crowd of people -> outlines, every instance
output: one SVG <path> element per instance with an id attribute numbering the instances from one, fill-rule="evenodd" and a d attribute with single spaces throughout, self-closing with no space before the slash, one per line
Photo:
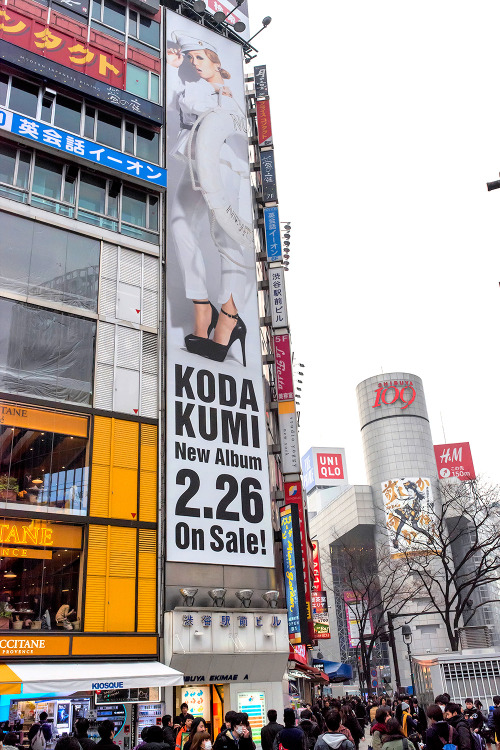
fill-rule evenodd
<path id="1" fill-rule="evenodd" d="M 291 708 L 283 709 L 283 724 L 279 723 L 277 711 L 272 709 L 267 712 L 268 723 L 262 727 L 260 739 L 262 750 L 359 750 L 361 740 L 366 739 L 370 750 L 487 750 L 500 749 L 500 696 L 495 696 L 486 714 L 480 701 L 467 698 L 464 706 L 452 701 L 448 694 L 441 694 L 424 710 L 415 697 L 406 696 L 373 698 L 363 701 L 359 696 L 321 700 L 298 711 Z M 141 740 L 133 750 L 252 750 L 256 748 L 248 715 L 229 710 L 225 715 L 223 725 L 212 743 L 209 723 L 201 717 L 194 718 L 185 702 L 178 717 L 167 715 L 162 718 L 162 726 L 154 725 L 144 728 L 141 733 Z M 54 750 L 121 750 L 114 741 L 115 725 L 110 719 L 98 723 L 99 742 L 88 738 L 89 723 L 88 719 L 80 718 L 75 723 L 73 735 L 64 736 L 58 740 Z M 32 726 L 29 734 L 30 750 L 44 750 L 52 737 L 52 728 L 43 711 L 39 721 Z M 10 731 L 3 736 L 3 750 L 19 750 L 18 735 Z"/>

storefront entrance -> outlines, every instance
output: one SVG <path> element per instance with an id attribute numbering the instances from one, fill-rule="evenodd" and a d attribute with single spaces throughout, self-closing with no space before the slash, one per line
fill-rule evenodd
<path id="1" fill-rule="evenodd" d="M 196 685 L 177 687 L 175 691 L 174 717 L 181 715 L 181 703 L 187 703 L 189 712 L 195 717 L 202 717 L 207 725 L 209 732 L 214 740 L 220 731 L 224 721 L 225 710 L 224 703 L 224 694 L 228 695 L 227 685 L 221 684 L 213 684 L 209 685 Z"/>

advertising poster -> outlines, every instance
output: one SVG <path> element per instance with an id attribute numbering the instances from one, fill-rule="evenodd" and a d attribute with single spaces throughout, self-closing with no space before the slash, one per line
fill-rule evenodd
<path id="1" fill-rule="evenodd" d="M 193 686 L 195 687 L 185 687 L 182 691 L 182 702 L 188 703 L 188 711 L 194 718 L 199 717 L 205 717 L 210 715 L 211 707 L 210 687 L 205 686 L 203 687 Z"/>
<path id="2" fill-rule="evenodd" d="M 168 43 L 167 55 L 168 159 L 169 178 L 167 243 L 167 560 L 272 568 L 274 564 L 256 274 L 242 54 L 242 47 L 170 11 L 166 11 Z"/>
<path id="3" fill-rule="evenodd" d="M 238 712 L 247 713 L 252 733 L 252 739 L 257 746 L 261 744 L 261 729 L 267 723 L 266 714 L 265 694 L 263 692 L 249 691 L 250 692 L 238 693 Z"/>
<path id="4" fill-rule="evenodd" d="M 285 505 L 280 510 L 280 520 L 285 578 L 285 589 L 287 605 L 289 639 L 291 644 L 299 644 L 308 641 L 307 634 L 308 629 L 305 608 L 303 604 L 305 595 L 300 544 L 300 532 L 298 510 L 297 505 Z"/>
<path id="5" fill-rule="evenodd" d="M 344 594 L 344 599 L 346 616 L 348 632 L 349 646 L 355 648 L 359 645 L 360 637 L 360 627 L 359 614 L 361 614 L 361 608 L 357 608 L 356 603 L 360 601 L 357 595 L 352 591 L 346 591 Z M 371 615 L 368 614 L 363 632 L 364 636 L 369 636 L 373 634 Z"/>
<path id="6" fill-rule="evenodd" d="M 429 545 L 433 543 L 433 526 L 434 504 L 431 484 L 429 478 L 405 478 L 389 480 L 382 482 L 382 492 L 386 522 L 391 548 L 391 557 L 395 558 L 410 554 L 416 555 L 427 553 Z"/>
<path id="7" fill-rule="evenodd" d="M 439 478 L 444 479 L 455 477 L 463 481 L 475 480 L 476 476 L 469 443 L 444 444 L 434 446 L 435 455 Z"/>
<path id="8" fill-rule="evenodd" d="M 314 628 L 314 638 L 318 640 L 331 638 L 328 611 L 327 595 L 325 591 L 312 591 L 312 608 Z"/>

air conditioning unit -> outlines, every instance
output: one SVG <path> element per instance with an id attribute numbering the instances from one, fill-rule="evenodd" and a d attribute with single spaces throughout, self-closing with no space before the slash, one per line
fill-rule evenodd
<path id="1" fill-rule="evenodd" d="M 490 628 L 486 626 L 466 626 L 458 630 L 459 637 L 462 648 L 467 649 L 487 648 L 492 646 L 493 644 L 492 634 Z"/>

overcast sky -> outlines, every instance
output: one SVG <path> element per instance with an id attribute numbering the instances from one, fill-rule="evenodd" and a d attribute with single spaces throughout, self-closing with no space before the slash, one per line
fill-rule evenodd
<path id="1" fill-rule="evenodd" d="M 485 183 L 498 177 L 500 162 L 500 5 L 495 2 L 381 0 L 302 2 L 295 0 L 249 0 L 253 33 L 267 14 L 274 20 L 254 41 L 260 52 L 253 64 L 267 64 L 277 168 L 280 219 L 292 221 L 290 270 L 286 278 L 293 346 L 298 360 L 306 365 L 301 408 L 301 455 L 311 446 L 345 446 L 349 483 L 366 482 L 355 393 L 357 382 L 381 372 L 405 371 L 422 376 L 434 443 L 447 442 L 470 441 L 476 471 L 500 482 L 498 425 L 500 421 L 498 312 L 499 304 L 500 191 L 488 193 Z"/>

